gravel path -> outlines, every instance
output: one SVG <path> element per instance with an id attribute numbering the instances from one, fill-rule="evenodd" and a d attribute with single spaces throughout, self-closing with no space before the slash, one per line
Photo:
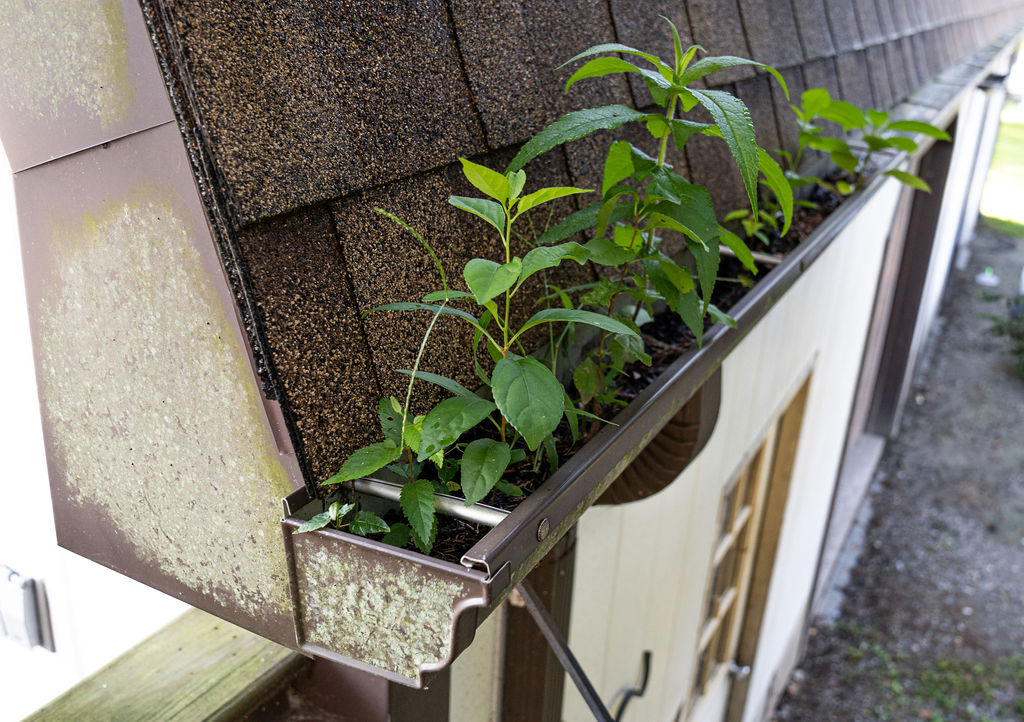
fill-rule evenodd
<path id="1" fill-rule="evenodd" d="M 1005 301 L 987 299 L 973 277 L 988 265 L 1002 278 L 997 293 L 1013 294 L 1024 265 L 1024 242 L 981 225 L 969 269 L 954 276 L 925 364 L 915 379 L 899 438 L 889 445 L 869 493 L 874 513 L 863 538 L 863 552 L 851 575 L 838 621 L 812 629 L 806 653 L 774 718 L 790 721 L 918 720 L 1024 720 L 1024 380 L 1012 375 L 1008 340 L 987 335 L 983 313 L 1005 313 Z"/>

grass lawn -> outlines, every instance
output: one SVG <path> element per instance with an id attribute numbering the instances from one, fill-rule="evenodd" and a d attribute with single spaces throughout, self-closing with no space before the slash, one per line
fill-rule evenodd
<path id="1" fill-rule="evenodd" d="M 992 164 L 987 178 L 981 205 L 982 215 L 992 218 L 1005 220 L 1018 224 L 1024 224 L 1024 111 L 1024 106 L 1018 104 L 1008 105 L 1003 114 L 1003 121 L 1000 128 Z"/>

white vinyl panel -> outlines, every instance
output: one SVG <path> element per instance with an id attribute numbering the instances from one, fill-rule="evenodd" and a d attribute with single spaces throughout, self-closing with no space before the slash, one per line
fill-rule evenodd
<path id="1" fill-rule="evenodd" d="M 749 690 L 746 719 L 756 720 L 789 639 L 798 631 L 814 576 L 818 551 L 827 520 L 832 489 L 840 459 L 847 421 L 874 299 L 875 282 L 881 265 L 884 243 L 900 189 L 893 181 L 873 199 L 856 224 L 849 226 L 812 269 L 817 276 L 812 299 L 816 309 L 812 315 L 820 330 L 820 344 L 804 421 L 804 432 L 795 462 L 792 482 L 762 632 Z"/>
<path id="2" fill-rule="evenodd" d="M 450 722 L 493 722 L 500 718 L 499 709 L 500 698 L 497 693 L 500 683 L 504 652 L 503 636 L 506 606 L 502 605 L 490 615 L 477 630 L 472 644 L 455 661 L 451 667 Z"/>
<path id="3" fill-rule="evenodd" d="M 616 584 L 612 589 L 613 595 L 607 635 L 607 650 L 602 681 L 598 689 L 609 705 L 615 697 L 636 685 L 643 652 L 648 643 L 643 634 L 645 623 L 643 612 L 648 597 L 667 595 L 671 586 L 670 578 L 675 572 L 677 564 L 662 572 L 655 566 L 655 553 L 661 543 L 652 517 L 656 511 L 656 502 L 652 499 L 618 506 L 623 518 L 618 555 Z M 671 506 L 671 497 L 657 500 L 666 506 Z M 640 719 L 631 711 L 631 719 Z M 680 514 L 686 510 L 684 506 L 679 508 Z"/>
<path id="4" fill-rule="evenodd" d="M 618 549 L 622 523 L 622 514 L 619 508 L 611 506 L 594 506 L 579 519 L 572 603 L 568 641 L 570 647 L 588 677 L 596 684 L 603 679 L 605 659 L 613 651 L 608 648 L 608 633 L 611 617 L 613 595 L 618 579 Z M 563 720 L 587 720 L 592 718 L 585 704 L 570 680 L 566 678 L 563 708 Z"/>
<path id="5" fill-rule="evenodd" d="M 687 584 L 685 569 L 695 567 L 687 540 L 687 531 L 692 523 L 692 516 L 703 511 L 694 501 L 697 481 L 701 474 L 703 453 L 666 489 L 641 503 L 654 506 L 651 513 L 658 540 L 657 547 L 652 551 L 659 592 L 649 594 L 640 609 L 644 611 L 643 638 L 647 649 L 652 651 L 651 670 L 648 692 L 643 697 L 632 702 L 627 720 L 649 720 L 670 719 L 675 709 L 668 700 L 670 695 L 674 698 L 684 681 L 673 677 L 670 669 L 673 658 L 679 655 L 671 646 L 673 629 L 678 610 L 683 604 L 680 598 L 692 594 L 692 584 Z"/>

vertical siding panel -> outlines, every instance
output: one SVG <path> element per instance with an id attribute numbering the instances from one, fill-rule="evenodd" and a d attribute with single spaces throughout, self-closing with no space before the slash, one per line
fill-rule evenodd
<path id="1" fill-rule="evenodd" d="M 703 472 L 703 460 L 708 456 L 702 453 L 680 476 L 676 481 L 657 496 L 658 507 L 653 512 L 658 544 L 653 551 L 656 574 L 661 577 L 662 593 L 649 595 L 645 605 L 645 622 L 643 636 L 653 653 L 650 681 L 651 686 L 648 695 L 634 703 L 638 708 L 634 719 L 670 719 L 674 711 L 672 700 L 683 682 L 670 676 L 671 662 L 680 653 L 669 645 L 677 612 L 683 606 L 685 596 L 692 593 L 692 584 L 687 583 L 685 572 L 687 565 L 687 531 L 692 523 L 692 516 L 700 511 L 695 497 L 696 485 Z"/>
<path id="2" fill-rule="evenodd" d="M 604 674 L 604 660 L 615 651 L 608 648 L 608 633 L 611 615 L 612 599 L 619 575 L 617 547 L 622 531 L 622 513 L 620 507 L 593 507 L 579 520 L 574 589 L 568 643 L 583 669 L 604 699 L 606 691 L 600 683 Z M 591 715 L 571 680 L 566 679 L 562 716 L 566 720 L 588 720 Z"/>

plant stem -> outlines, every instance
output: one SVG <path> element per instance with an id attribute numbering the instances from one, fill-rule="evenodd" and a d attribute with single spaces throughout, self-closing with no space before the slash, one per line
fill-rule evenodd
<path id="1" fill-rule="evenodd" d="M 671 134 L 671 121 L 674 117 L 675 107 L 678 96 L 674 94 L 670 97 L 668 110 L 666 117 L 668 128 L 666 133 L 662 138 L 657 163 L 659 167 L 663 167 L 667 150 L 668 139 Z"/>

